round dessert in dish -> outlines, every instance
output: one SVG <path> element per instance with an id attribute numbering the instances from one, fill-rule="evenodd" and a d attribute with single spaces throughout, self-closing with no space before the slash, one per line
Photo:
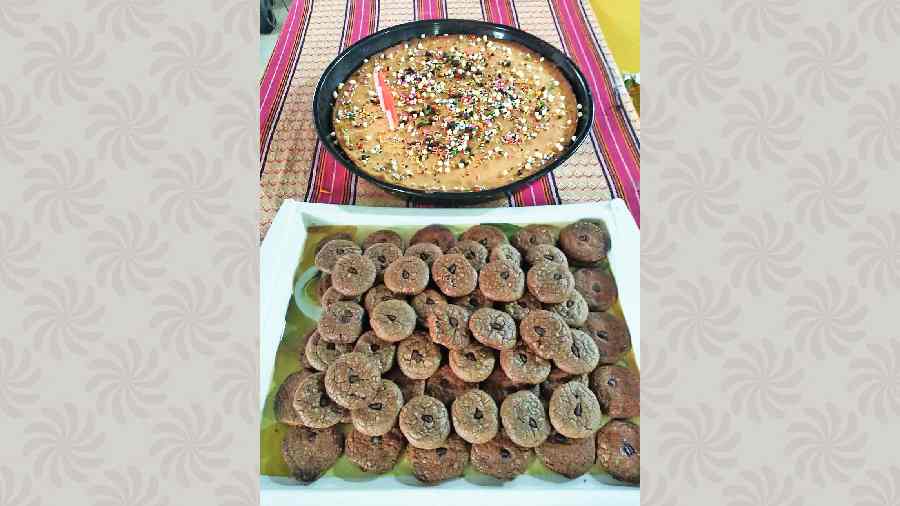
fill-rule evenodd
<path id="1" fill-rule="evenodd" d="M 536 173 L 552 162 L 575 141 L 576 126 L 582 113 L 571 85 L 557 66 L 519 43 L 483 36 L 446 34 L 414 39 L 394 45 L 369 58 L 333 91 L 332 137 L 348 158 L 363 171 L 379 180 L 429 192 L 468 192 L 498 188 Z"/>

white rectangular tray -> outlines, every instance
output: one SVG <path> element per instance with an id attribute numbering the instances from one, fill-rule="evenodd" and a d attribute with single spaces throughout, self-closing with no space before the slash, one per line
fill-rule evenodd
<path id="1" fill-rule="evenodd" d="M 640 242 L 638 229 L 624 202 L 618 199 L 612 201 L 584 204 L 511 208 L 445 209 L 378 208 L 316 204 L 284 200 L 261 246 L 260 261 L 260 411 L 264 406 L 272 376 L 276 352 L 285 328 L 285 315 L 292 296 L 293 278 L 306 237 L 306 227 L 316 225 L 424 226 L 432 223 L 467 225 L 482 223 L 553 223 L 570 222 L 582 218 L 598 218 L 605 221 L 609 230 L 612 246 L 608 256 L 611 269 L 617 282 L 620 302 L 630 332 L 636 361 L 640 364 Z M 369 506 L 408 504 L 412 501 L 427 500 L 428 506 L 459 505 L 459 501 L 490 501 L 491 506 L 542 504 L 637 506 L 639 502 L 639 488 L 603 483 L 589 476 L 557 483 L 524 474 L 510 482 L 496 486 L 475 485 L 464 480 L 455 480 L 436 486 L 413 485 L 388 475 L 358 484 L 328 475 L 309 485 L 300 485 L 292 480 L 279 477 L 261 476 L 261 506 L 348 504 L 352 500 L 364 501 Z"/>

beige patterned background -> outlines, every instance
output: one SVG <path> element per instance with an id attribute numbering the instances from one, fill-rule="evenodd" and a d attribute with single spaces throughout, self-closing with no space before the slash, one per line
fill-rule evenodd
<path id="1" fill-rule="evenodd" d="M 257 4 L 246 0 L 1 0 L 0 5 L 0 175 L 0 296 L 4 309 L 0 327 L 0 506 L 95 505 L 99 506 L 256 505 L 256 342 L 257 72 Z M 900 335 L 895 326 L 900 299 L 900 217 L 896 202 L 900 156 L 900 82 L 895 53 L 900 41 L 900 5 L 894 0 L 701 0 L 643 0 L 643 251 L 644 503 L 666 505 L 820 505 L 895 506 L 900 503 L 900 461 L 896 446 L 900 405 Z"/>

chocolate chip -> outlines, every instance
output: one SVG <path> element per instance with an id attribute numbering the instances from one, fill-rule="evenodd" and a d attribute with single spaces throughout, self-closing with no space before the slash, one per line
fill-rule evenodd
<path id="1" fill-rule="evenodd" d="M 426 305 L 433 305 L 437 302 L 430 297 L 425 300 Z"/>
<path id="2" fill-rule="evenodd" d="M 385 256 L 383 255 L 379 255 L 377 258 L 378 262 L 381 264 L 385 264 L 387 260 Z"/>
<path id="3" fill-rule="evenodd" d="M 558 273 L 554 273 L 553 278 L 555 280 L 561 280 L 563 276 L 561 275 L 563 274 L 556 272 Z"/>
<path id="4" fill-rule="evenodd" d="M 335 250 L 337 256 L 338 255 L 343 255 L 345 254 L 345 250 L 343 248 L 339 248 Z"/>
<path id="5" fill-rule="evenodd" d="M 570 299 L 565 302 L 565 306 L 568 308 L 572 308 L 575 304 L 576 303 L 572 300 Z"/>
<path id="6" fill-rule="evenodd" d="M 510 275 L 511 274 L 507 271 L 501 271 L 499 275 L 502 279 L 508 279 Z"/>
<path id="7" fill-rule="evenodd" d="M 473 416 L 474 419 L 479 420 L 483 418 L 483 412 L 478 408 L 476 408 L 474 413 Z"/>
<path id="8" fill-rule="evenodd" d="M 397 320 L 397 316 L 392 314 L 388 314 L 384 316 L 391 322 L 396 322 Z"/>
<path id="9" fill-rule="evenodd" d="M 422 362 L 424 358 L 422 354 L 417 350 L 413 350 L 411 354 L 411 360 L 413 360 L 417 362 Z"/>
<path id="10" fill-rule="evenodd" d="M 465 354 L 465 358 L 468 360 L 473 362 L 476 361 L 476 355 L 472 352 L 468 352 Z"/>
<path id="11" fill-rule="evenodd" d="M 528 423 L 531 428 L 533 429 L 537 429 L 539 425 L 535 419 L 531 417 L 529 417 Z"/>
<path id="12" fill-rule="evenodd" d="M 440 447 L 435 450 L 438 457 L 443 457 L 448 451 L 448 449 L 444 447 Z"/>
<path id="13" fill-rule="evenodd" d="M 617 386 L 617 382 L 615 378 L 611 377 L 607 380 L 606 384 L 611 387 L 615 387 Z"/>
<path id="14" fill-rule="evenodd" d="M 349 273 L 354 275 L 358 274 L 358 270 L 357 269 L 353 267 L 349 267 L 348 270 Z"/>
<path id="15" fill-rule="evenodd" d="M 579 237 L 578 235 L 578 240 L 583 242 L 587 242 L 588 240 L 588 236 L 586 235 L 580 235 Z"/>
<path id="16" fill-rule="evenodd" d="M 502 459 L 507 459 L 511 457 L 511 452 L 505 448 L 501 448 L 499 453 Z"/>
<path id="17" fill-rule="evenodd" d="M 457 269 L 456 265 L 454 264 L 452 264 L 448 266 L 447 269 L 451 274 L 455 274 Z"/>
<path id="18" fill-rule="evenodd" d="M 448 319 L 449 322 L 451 326 L 456 327 L 457 327 L 459 323 L 457 318 L 450 316 Z"/>
<path id="19" fill-rule="evenodd" d="M 574 410 L 574 412 L 575 416 L 579 417 L 582 416 L 583 411 L 581 402 L 580 404 L 579 402 Z"/>
<path id="20" fill-rule="evenodd" d="M 577 343 L 573 343 L 571 347 L 571 351 L 574 356 L 575 354 L 575 357 L 580 359 L 582 356 L 580 348 L 575 344 Z"/>
<path id="21" fill-rule="evenodd" d="M 503 330 L 503 324 L 495 321 L 490 324 L 491 329 L 497 331 Z"/>
<path id="22" fill-rule="evenodd" d="M 312 431 L 309 431 L 307 434 L 307 439 L 310 443 L 311 442 L 315 441 L 317 437 L 317 433 Z"/>
<path id="23" fill-rule="evenodd" d="M 472 308 L 473 306 L 473 308 L 478 306 L 478 302 L 477 298 L 473 297 L 469 298 L 469 303 Z"/>
<path id="24" fill-rule="evenodd" d="M 549 253 L 544 255 L 544 258 L 549 261 L 553 261 L 555 258 L 555 256 Z"/>
<path id="25" fill-rule="evenodd" d="M 527 356 L 523 353 L 518 353 L 517 356 L 518 361 L 523 365 L 527 363 Z"/>
<path id="26" fill-rule="evenodd" d="M 636 452 L 634 448 L 631 444 L 627 442 L 623 442 L 622 451 L 625 455 L 629 457 L 633 456 Z"/>
<path id="27" fill-rule="evenodd" d="M 429 424 L 433 423 L 434 420 L 432 415 L 426 414 L 421 417 L 421 418 L 424 423 Z"/>
<path id="28" fill-rule="evenodd" d="M 402 270 L 401 273 L 401 278 L 404 279 L 409 279 L 410 277 L 410 273 L 406 270 Z"/>
<path id="29" fill-rule="evenodd" d="M 538 241 L 536 236 L 532 236 L 530 237 L 529 238 L 529 242 L 532 244 L 537 244 Z"/>
<path id="30" fill-rule="evenodd" d="M 430 258 L 430 255 L 426 253 L 422 253 L 419 255 L 422 260 L 427 262 Z"/>
<path id="31" fill-rule="evenodd" d="M 320 397 L 319 402 L 319 407 L 325 407 L 329 405 L 330 399 L 326 396 L 324 395 Z"/>
<path id="32" fill-rule="evenodd" d="M 604 341 L 608 341 L 608 334 L 606 331 L 602 330 L 598 330 L 596 331 L 595 332 L 595 336 L 600 339 Z"/>
<path id="33" fill-rule="evenodd" d="M 465 258 L 471 260 L 475 258 L 475 256 L 473 252 L 470 251 L 465 254 Z"/>
<path id="34" fill-rule="evenodd" d="M 351 385 L 352 384 L 356 382 L 360 379 L 358 375 L 351 373 L 348 377 L 348 381 Z"/>
<path id="35" fill-rule="evenodd" d="M 379 411 L 383 409 L 383 404 L 379 402 L 375 403 L 368 404 L 368 407 L 373 410 Z"/>
<path id="36" fill-rule="evenodd" d="M 370 438 L 370 442 L 373 444 L 381 444 L 382 440 L 382 436 L 373 436 Z"/>
<path id="37" fill-rule="evenodd" d="M 352 320 L 353 316 L 353 312 L 348 309 L 344 309 L 340 315 L 340 316 L 341 323 L 347 323 Z"/>
<path id="38" fill-rule="evenodd" d="M 334 350 L 335 348 L 335 344 L 330 342 L 326 344 L 326 349 L 329 350 Z"/>
<path id="39" fill-rule="evenodd" d="M 378 352 L 380 349 L 380 345 L 379 345 L 376 343 L 371 343 L 370 348 L 371 351 L 374 352 Z"/>
<path id="40" fill-rule="evenodd" d="M 533 329 L 536 334 L 541 337 L 545 336 L 546 331 L 543 327 L 537 326 L 536 325 Z"/>
<path id="41" fill-rule="evenodd" d="M 601 292 L 602 290 L 602 288 L 600 284 L 596 283 L 595 282 L 592 286 L 593 291 L 597 292 Z"/>

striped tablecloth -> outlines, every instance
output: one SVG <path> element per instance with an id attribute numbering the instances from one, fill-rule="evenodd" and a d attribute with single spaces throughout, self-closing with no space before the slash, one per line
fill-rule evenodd
<path id="1" fill-rule="evenodd" d="M 538 205 L 606 200 L 621 196 L 638 222 L 640 189 L 639 120 L 587 0 L 294 0 L 261 82 L 260 93 L 261 231 L 264 235 L 283 199 L 290 198 L 323 203 L 381 206 L 417 206 L 354 176 L 336 161 L 317 140 L 311 111 L 314 89 L 323 70 L 342 50 L 373 32 L 396 24 L 421 19 L 448 18 L 485 20 L 521 28 L 560 48 L 575 61 L 587 78 L 595 103 L 595 117 L 590 137 L 564 165 L 515 194 L 481 204 L 490 207 Z"/>

